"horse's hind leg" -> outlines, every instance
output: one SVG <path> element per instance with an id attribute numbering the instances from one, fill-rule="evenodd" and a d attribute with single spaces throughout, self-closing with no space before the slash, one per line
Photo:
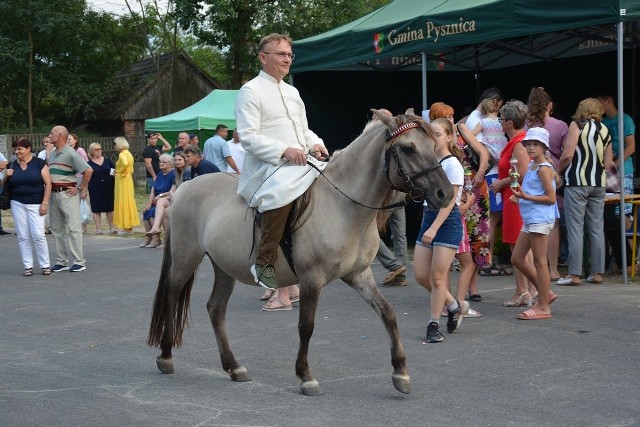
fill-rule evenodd
<path id="1" fill-rule="evenodd" d="M 410 393 L 410 379 L 406 365 L 406 358 L 398 330 L 396 317 L 394 311 L 377 287 L 370 268 L 356 275 L 348 277 L 344 277 L 343 280 L 356 290 L 364 300 L 372 306 L 383 322 L 390 338 L 391 346 L 391 360 L 394 371 L 392 378 L 394 386 L 398 391 L 406 394 Z"/>
<path id="2" fill-rule="evenodd" d="M 230 374 L 232 380 L 240 382 L 251 380 L 249 372 L 237 362 L 230 347 L 225 325 L 226 313 L 228 301 L 234 289 L 235 279 L 227 274 L 212 261 L 214 269 L 215 279 L 213 289 L 210 297 L 207 303 L 207 308 L 214 331 L 222 363 L 223 369 Z"/>
<path id="3" fill-rule="evenodd" d="M 300 308 L 298 328 L 300 340 L 298 353 L 295 368 L 296 374 L 302 381 L 300 388 L 302 393 L 309 396 L 320 395 L 324 393 L 318 382 L 313 376 L 309 368 L 308 361 L 308 353 L 310 340 L 314 329 L 315 316 L 317 308 L 321 286 L 317 285 L 300 285 Z"/>

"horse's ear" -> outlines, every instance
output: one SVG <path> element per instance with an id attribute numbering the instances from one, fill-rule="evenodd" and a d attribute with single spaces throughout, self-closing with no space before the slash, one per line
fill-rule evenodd
<path id="1" fill-rule="evenodd" d="M 388 127 L 386 128 L 391 128 L 394 122 L 394 118 L 385 112 L 375 109 L 371 109 L 370 111 L 383 123 Z"/>
<path id="2" fill-rule="evenodd" d="M 405 113 L 405 115 L 415 115 L 414 108 L 408 108 Z"/>

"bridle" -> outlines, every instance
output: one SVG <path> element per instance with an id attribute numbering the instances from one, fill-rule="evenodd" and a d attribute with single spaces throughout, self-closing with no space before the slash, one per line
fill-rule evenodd
<path id="1" fill-rule="evenodd" d="M 417 203 L 422 203 L 425 199 L 430 203 L 432 202 L 424 196 L 424 192 L 415 186 L 414 180 L 435 170 L 442 167 L 440 163 L 429 167 L 417 173 L 411 178 L 402 165 L 395 144 L 394 139 L 403 133 L 414 128 L 421 128 L 417 122 L 411 122 L 402 125 L 393 132 L 387 131 L 386 143 L 392 142 L 385 148 L 385 160 L 384 169 L 386 169 L 386 177 L 393 189 L 401 192 L 408 193 L 411 199 Z M 311 161 L 307 164 L 313 168 L 335 189 L 341 194 L 353 203 L 365 208 L 375 210 L 384 210 L 407 206 L 407 199 L 402 201 L 380 207 L 374 207 L 366 205 L 354 199 L 345 193 L 339 188 L 315 165 Z M 393 182 L 389 174 L 389 168 L 391 155 L 394 158 L 398 167 L 397 172 L 407 184 L 409 191 L 397 187 Z"/>
<path id="2" fill-rule="evenodd" d="M 439 162 L 421 171 L 410 177 L 403 166 L 397 151 L 397 148 L 394 139 L 400 135 L 411 129 L 420 128 L 420 125 L 416 122 L 409 122 L 398 127 L 395 131 L 387 133 L 386 141 L 388 144 L 385 150 L 385 159 L 384 168 L 386 171 L 386 178 L 391 183 L 394 190 L 408 193 L 410 198 L 415 202 L 420 203 L 426 199 L 424 192 L 415 186 L 414 181 L 420 177 L 428 174 L 437 169 L 442 167 Z M 392 155 L 396 162 L 398 175 L 404 180 L 408 190 L 400 188 L 392 181 L 390 174 L 390 162 Z"/>

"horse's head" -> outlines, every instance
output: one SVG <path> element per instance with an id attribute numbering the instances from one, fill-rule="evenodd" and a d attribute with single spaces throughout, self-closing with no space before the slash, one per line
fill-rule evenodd
<path id="1" fill-rule="evenodd" d="M 415 200 L 423 198 L 428 201 L 430 207 L 437 208 L 443 208 L 449 204 L 453 196 L 453 188 L 435 155 L 435 137 L 430 127 L 422 118 L 413 114 L 413 109 L 409 109 L 404 115 L 391 117 L 378 110 L 372 109 L 371 110 L 387 128 L 387 134 L 385 152 L 385 166 L 387 178 L 395 188 L 408 194 Z"/>

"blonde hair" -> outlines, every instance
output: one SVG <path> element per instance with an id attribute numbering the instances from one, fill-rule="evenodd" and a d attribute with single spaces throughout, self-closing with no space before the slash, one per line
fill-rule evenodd
<path id="1" fill-rule="evenodd" d="M 587 120 L 593 120 L 600 123 L 602 117 L 604 113 L 604 108 L 601 102 L 596 98 L 587 98 L 579 102 L 578 106 L 575 113 L 572 118 L 572 119 L 576 121 Z"/>
<path id="2" fill-rule="evenodd" d="M 447 118 L 442 117 L 432 121 L 431 124 L 436 124 L 442 127 L 446 134 L 451 137 L 451 138 L 448 144 L 448 149 L 450 153 L 456 157 L 461 161 L 463 157 L 463 153 L 456 141 L 456 136 L 455 131 L 453 125 Z"/>
<path id="3" fill-rule="evenodd" d="M 114 146 L 117 151 L 121 151 L 123 149 L 129 149 L 129 144 L 125 137 L 116 137 L 114 140 Z"/>
<path id="4" fill-rule="evenodd" d="M 101 148 L 101 146 L 99 143 L 93 142 L 95 143 L 91 143 L 88 148 L 89 152 L 89 156 L 90 158 L 94 158 L 94 153 L 96 149 Z"/>
<path id="5" fill-rule="evenodd" d="M 291 47 L 293 44 L 293 40 L 289 35 L 285 34 L 271 33 L 260 40 L 258 47 L 258 52 L 263 52 L 266 45 L 267 45 L 273 42 L 278 43 L 282 41 L 287 42 Z"/>
<path id="6" fill-rule="evenodd" d="M 489 99 L 484 99 L 480 104 L 480 111 L 482 115 L 487 115 L 491 113 L 497 113 L 499 110 L 499 101 L 495 99 L 491 98 L 487 98 Z"/>

